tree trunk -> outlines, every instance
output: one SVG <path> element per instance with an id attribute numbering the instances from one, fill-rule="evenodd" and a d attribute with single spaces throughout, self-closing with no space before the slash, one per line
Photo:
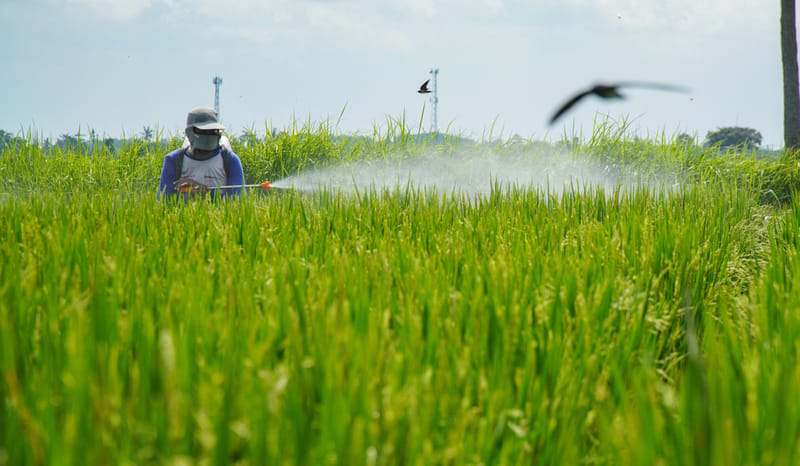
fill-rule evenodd
<path id="1" fill-rule="evenodd" d="M 798 58 L 796 32 L 795 0 L 781 0 L 781 40 L 783 71 L 784 108 L 784 141 L 786 149 L 800 149 L 800 86 L 798 82 Z"/>

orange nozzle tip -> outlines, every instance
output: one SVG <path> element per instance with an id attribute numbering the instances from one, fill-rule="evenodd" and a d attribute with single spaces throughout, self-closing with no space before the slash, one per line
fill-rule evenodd
<path id="1" fill-rule="evenodd" d="M 264 181 L 266 182 L 262 182 L 260 186 L 262 189 L 267 190 L 271 189 L 271 181 Z"/>

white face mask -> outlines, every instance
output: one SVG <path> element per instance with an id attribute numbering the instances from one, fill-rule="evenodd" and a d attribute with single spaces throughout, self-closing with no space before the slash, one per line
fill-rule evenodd
<path id="1" fill-rule="evenodd" d="M 216 150 L 219 146 L 221 135 L 217 134 L 196 134 L 190 126 L 185 132 L 191 146 L 195 149 L 203 151 L 211 151 Z"/>

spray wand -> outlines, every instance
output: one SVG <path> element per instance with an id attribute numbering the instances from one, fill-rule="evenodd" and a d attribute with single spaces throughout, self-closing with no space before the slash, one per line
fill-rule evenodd
<path id="1" fill-rule="evenodd" d="M 247 188 L 258 188 L 262 189 L 266 191 L 287 189 L 285 188 L 272 187 L 272 181 L 268 180 L 260 183 L 253 184 L 231 185 L 225 185 L 221 186 L 209 187 L 209 190 L 224 189 Z M 192 191 L 192 186 L 190 185 L 180 186 L 179 191 L 182 193 L 187 193 Z"/>

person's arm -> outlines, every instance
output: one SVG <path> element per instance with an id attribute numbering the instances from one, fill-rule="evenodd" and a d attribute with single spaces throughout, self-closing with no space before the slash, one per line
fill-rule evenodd
<path id="1" fill-rule="evenodd" d="M 180 174 L 176 173 L 175 158 L 178 151 L 173 151 L 165 156 L 162 168 L 158 192 L 158 197 L 160 200 L 162 196 L 168 198 L 178 193 L 174 185 L 175 181 L 179 178 Z"/>

